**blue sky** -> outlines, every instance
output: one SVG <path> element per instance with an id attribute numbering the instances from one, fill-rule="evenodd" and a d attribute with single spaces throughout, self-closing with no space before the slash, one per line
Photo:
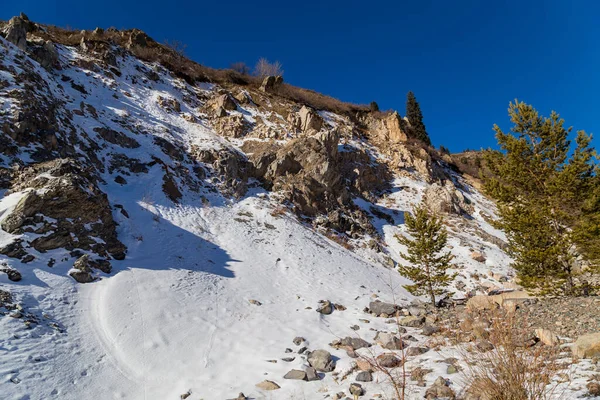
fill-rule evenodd
<path id="1" fill-rule="evenodd" d="M 421 105 L 425 124 L 435 146 L 442 144 L 454 151 L 492 146 L 495 142 L 492 129 L 494 123 L 508 128 L 507 106 L 510 100 L 517 98 L 532 104 L 545 115 L 554 109 L 574 128 L 600 134 L 600 23 L 600 2 L 584 0 L 560 1 L 486 1 L 482 0 L 436 1 L 427 0 L 372 2 L 345 0 L 288 2 L 276 1 L 159 1 L 105 0 L 91 3 L 79 0 L 21 0 L 5 2 L 0 9 L 0 19 L 7 19 L 23 10 L 33 21 L 80 29 L 92 29 L 96 27 L 138 28 L 145 31 L 157 41 L 178 40 L 186 44 L 188 56 L 204 65 L 223 68 L 239 60 L 253 66 L 259 56 L 282 62 L 287 82 L 331 95 L 345 101 L 364 103 L 376 100 L 381 109 L 395 109 L 404 114 L 406 92 L 412 89 Z"/>

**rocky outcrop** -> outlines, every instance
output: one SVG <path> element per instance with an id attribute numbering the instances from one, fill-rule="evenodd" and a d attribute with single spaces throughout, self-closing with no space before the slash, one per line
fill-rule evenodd
<path id="1" fill-rule="evenodd" d="M 110 273 L 112 268 L 109 261 L 100 259 L 100 260 L 93 259 L 87 254 L 78 258 L 75 262 L 72 269 L 69 273 L 70 276 L 74 278 L 77 282 L 82 283 L 88 283 L 94 281 L 96 278 L 92 274 L 94 270 L 99 270 L 105 273 Z"/>
<path id="2" fill-rule="evenodd" d="M 19 48 L 24 51 L 27 50 L 27 33 L 31 28 L 31 23 L 23 13 L 21 16 L 16 16 L 10 19 L 7 25 L 3 30 L 3 33 L 7 41 L 11 42 L 13 44 Z"/>
<path id="3" fill-rule="evenodd" d="M 192 146 L 191 154 L 195 159 L 212 167 L 215 177 L 217 185 L 222 188 L 226 194 L 236 197 L 241 197 L 247 192 L 247 180 L 252 174 L 253 169 L 251 165 L 242 153 L 232 149 L 221 149 L 201 150 L 196 147 Z"/>
<path id="4" fill-rule="evenodd" d="M 296 113 L 289 114 L 288 118 L 288 122 L 296 129 L 302 132 L 307 133 L 314 133 L 320 131 L 323 126 L 323 120 L 320 115 L 310 108 L 306 106 L 304 106 Z"/>
<path id="5" fill-rule="evenodd" d="M 67 159 L 59 159 L 53 161 L 36 164 L 21 171 L 13 184 L 12 191 L 28 190 L 12 212 L 1 221 L 0 227 L 9 233 L 18 234 L 29 232 L 40 235 L 29 244 L 38 251 L 43 252 L 58 248 L 64 248 L 68 250 L 81 249 L 91 251 L 103 257 L 111 257 L 117 259 L 124 259 L 126 248 L 117 238 L 116 227 L 106 195 L 97 187 L 94 176 L 87 170 L 79 166 L 77 162 Z"/>
<path id="6" fill-rule="evenodd" d="M 436 183 L 429 186 L 425 191 L 424 200 L 425 204 L 432 212 L 440 214 L 453 214 L 457 215 L 468 214 L 472 207 L 466 197 L 451 183 L 446 183 L 440 184 Z"/>
<path id="7" fill-rule="evenodd" d="M 281 76 L 268 76 L 264 78 L 262 83 L 260 87 L 260 90 L 266 93 L 272 93 L 276 91 L 283 83 L 283 77 Z"/>

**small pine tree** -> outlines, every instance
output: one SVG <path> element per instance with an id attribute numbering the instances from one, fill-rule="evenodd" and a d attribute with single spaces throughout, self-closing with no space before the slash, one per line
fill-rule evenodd
<path id="1" fill-rule="evenodd" d="M 423 116 L 419 104 L 416 99 L 412 91 L 409 91 L 407 95 L 406 110 L 406 115 L 411 125 L 414 136 L 426 144 L 431 146 L 431 141 L 426 131 L 425 126 L 423 122 Z"/>
<path id="2" fill-rule="evenodd" d="M 454 257 L 448 252 L 443 252 L 447 242 L 447 232 L 443 224 L 442 218 L 436 215 L 431 215 L 424 206 L 414 207 L 413 214 L 405 213 L 405 222 L 412 239 L 400 235 L 396 235 L 397 240 L 407 247 L 407 253 L 400 255 L 411 265 L 399 265 L 399 272 L 414 282 L 414 284 L 404 286 L 408 291 L 415 295 L 429 294 L 432 305 L 436 305 L 435 296 L 445 293 L 445 287 L 454 279 L 455 275 L 449 275 L 448 270 L 451 266 L 450 262 Z"/>
<path id="3" fill-rule="evenodd" d="M 379 111 L 379 107 L 377 103 L 378 102 L 372 101 L 369 106 L 371 112 L 377 112 Z"/>

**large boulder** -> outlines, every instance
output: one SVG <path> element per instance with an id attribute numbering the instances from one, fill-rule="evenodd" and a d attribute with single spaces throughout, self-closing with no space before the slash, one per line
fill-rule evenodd
<path id="1" fill-rule="evenodd" d="M 27 49 L 27 41 L 26 39 L 27 33 L 32 23 L 22 16 L 16 16 L 11 18 L 6 26 L 3 30 L 4 35 L 6 40 L 10 42 L 19 48 L 24 51 Z"/>
<path id="2" fill-rule="evenodd" d="M 588 334 L 579 337 L 573 345 L 572 347 L 572 351 L 575 356 L 579 358 L 600 358 L 600 331 L 595 333 Z"/>
<path id="3" fill-rule="evenodd" d="M 318 371 L 323 372 L 332 372 L 335 368 L 335 363 L 331 355 L 328 351 L 320 349 L 310 352 L 307 359 L 311 367 Z"/>
<path id="4" fill-rule="evenodd" d="M 384 118 L 382 122 L 384 129 L 385 134 L 387 139 L 393 143 L 404 142 L 408 140 L 408 136 L 403 129 L 403 122 L 400 116 L 397 112 L 393 112 Z"/>

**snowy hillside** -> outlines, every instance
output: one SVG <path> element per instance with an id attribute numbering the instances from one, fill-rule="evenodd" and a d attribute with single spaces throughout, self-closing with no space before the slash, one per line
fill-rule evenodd
<path id="1" fill-rule="evenodd" d="M 490 225 L 495 206 L 441 160 L 419 159 L 398 142 L 392 154 L 373 118 L 360 127 L 347 116 L 301 106 L 258 89 L 203 83 L 190 84 L 158 65 L 142 61 L 115 44 L 83 42 L 78 46 L 36 43 L 29 36 L 30 46 L 41 46 L 57 57 L 46 68 L 14 44 L 0 37 L 0 124 L 4 132 L 1 151 L 4 187 L 0 205 L 2 269 L 22 277 L 18 282 L 0 274 L 0 293 L 8 293 L 0 319 L 0 397 L 8 399 L 176 399 L 189 392 L 189 399 L 230 399 L 242 392 L 251 399 L 320 399 L 346 393 L 355 373 L 355 359 L 343 348 L 329 346 L 336 339 L 358 336 L 372 343 L 377 332 L 393 331 L 395 325 L 363 310 L 376 299 L 406 307 L 417 300 L 401 286 L 410 283 L 393 268 L 403 250 L 394 235 L 404 233 L 403 213 L 427 197 L 430 203 L 454 209 L 445 213 L 458 276 L 451 289 L 455 300 L 513 285 L 508 256 L 501 249 L 504 236 Z M 407 364 L 435 369 L 425 377 L 425 385 L 410 387 L 411 398 L 420 398 L 439 376 L 446 373 L 446 364 L 438 362 L 456 354 L 455 349 L 442 347 L 410 358 Z M 291 369 L 304 370 L 310 365 L 300 348 L 329 350 L 336 364 L 334 373 L 319 372 L 318 381 L 282 379 Z M 375 373 L 372 382 L 362 383 L 368 397 L 392 395 L 384 375 Z M 420 327 L 407 327 L 416 345 L 431 345 L 432 338 L 422 334 Z M 266 379 L 282 388 L 268 392 L 254 385 Z M 339 306 L 328 315 L 318 312 L 322 300 Z M 376 354 L 388 351 L 375 344 L 368 349 Z M 461 391 L 461 378 L 453 378 L 453 389 Z M 384 183 L 379 172 L 385 169 L 391 179 Z M 338 168 L 351 174 L 340 178 Z"/>

